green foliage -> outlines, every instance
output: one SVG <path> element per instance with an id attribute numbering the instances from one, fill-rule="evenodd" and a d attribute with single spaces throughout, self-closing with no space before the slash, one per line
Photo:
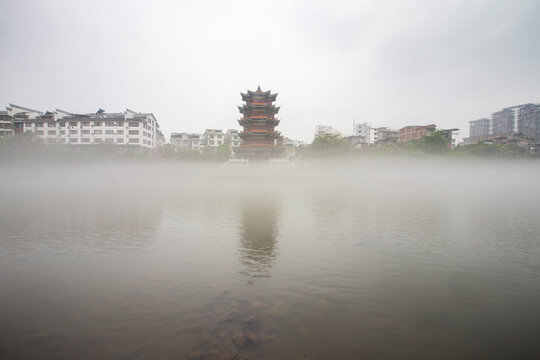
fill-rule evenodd
<path id="1" fill-rule="evenodd" d="M 421 137 L 423 138 L 398 143 L 398 147 L 406 152 L 415 152 L 431 154 L 441 154 L 449 151 L 448 146 L 448 140 L 444 137 L 442 132 L 436 130 L 432 135 Z"/>
<path id="2" fill-rule="evenodd" d="M 513 144 L 487 144 L 483 142 L 479 142 L 479 143 L 471 145 L 464 146 L 456 149 L 456 153 L 474 157 L 497 158 L 521 158 L 526 157 L 529 155 L 526 149 L 517 145 Z"/>
<path id="3" fill-rule="evenodd" d="M 228 161 L 231 157 L 232 153 L 232 151 L 229 145 L 227 144 L 221 144 L 216 150 L 215 156 L 216 160 L 220 162 L 224 162 Z"/>
<path id="4" fill-rule="evenodd" d="M 348 141 L 340 135 L 336 134 L 325 134 L 316 137 L 307 152 L 303 153 L 316 156 L 328 156 L 343 155 L 351 152 L 352 147 Z"/>

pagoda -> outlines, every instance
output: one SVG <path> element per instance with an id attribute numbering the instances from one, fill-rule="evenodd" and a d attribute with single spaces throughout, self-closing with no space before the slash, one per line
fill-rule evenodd
<path id="1" fill-rule="evenodd" d="M 252 160 L 268 160 L 274 158 L 279 158 L 284 150 L 282 144 L 284 139 L 280 136 L 280 132 L 273 130 L 280 122 L 274 117 L 280 109 L 272 104 L 276 99 L 277 93 L 272 95 L 270 91 L 262 91 L 259 85 L 257 91 L 252 91 L 248 90 L 246 94 L 241 93 L 242 99 L 246 104 L 238 107 L 240 112 L 243 116 L 238 122 L 243 127 L 243 131 L 239 135 L 244 143 L 238 148 L 234 150 L 237 157 Z"/>

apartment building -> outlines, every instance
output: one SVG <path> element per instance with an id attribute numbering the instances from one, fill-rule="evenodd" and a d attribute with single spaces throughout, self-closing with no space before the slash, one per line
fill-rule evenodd
<path id="1" fill-rule="evenodd" d="M 457 144 L 459 133 L 459 129 L 455 128 L 451 129 L 446 129 L 440 130 L 441 135 L 447 140 L 447 148 L 452 150 L 453 148 L 454 150 Z"/>
<path id="2" fill-rule="evenodd" d="M 500 110 L 492 114 L 492 122 L 491 120 L 492 134 L 495 135 L 507 135 L 516 132 L 515 123 L 515 108 L 511 107 Z"/>
<path id="3" fill-rule="evenodd" d="M 354 133 L 353 137 L 358 144 L 359 145 L 370 145 L 375 143 L 376 139 L 376 130 L 371 123 L 363 122 L 365 123 L 354 124 Z"/>
<path id="4" fill-rule="evenodd" d="M 199 151 L 206 146 L 202 144 L 202 134 L 175 133 L 171 133 L 170 142 L 171 144 L 180 148 L 184 150 L 192 150 Z"/>
<path id="5" fill-rule="evenodd" d="M 201 146 L 211 148 L 216 148 L 223 144 L 225 141 L 225 136 L 222 130 L 220 129 L 206 129 L 202 136 L 201 141 Z"/>
<path id="6" fill-rule="evenodd" d="M 520 107 L 517 116 L 518 128 L 518 132 L 527 138 L 534 140 L 534 143 L 540 143 L 540 104 L 527 104 Z"/>
<path id="7" fill-rule="evenodd" d="M 43 112 L 16 105 L 10 104 L 6 111 L 13 117 L 14 129 L 15 134 L 27 133 L 34 136 L 36 142 L 48 144 L 88 145 L 97 144 L 113 144 L 131 146 L 138 146 L 143 148 L 154 149 L 163 145 L 164 138 L 157 121 L 152 113 L 141 113 L 128 109 L 120 113 L 108 113 L 101 109 L 94 113 L 79 114 L 57 109 L 53 112 Z"/>
<path id="8" fill-rule="evenodd" d="M 185 133 L 171 133 L 170 137 L 170 141 L 171 145 L 175 146 L 184 150 L 192 150 L 192 141 L 191 134 Z"/>
<path id="9" fill-rule="evenodd" d="M 239 131 L 235 129 L 228 129 L 225 134 L 225 142 L 228 144 L 233 148 L 239 147 L 241 144 L 241 140 L 239 136 Z"/>
<path id="10" fill-rule="evenodd" d="M 412 140 L 419 139 L 425 136 L 429 136 L 433 134 L 436 129 L 436 125 L 432 124 L 423 126 L 416 125 L 408 126 L 404 127 L 399 130 L 399 142 Z"/>
<path id="11" fill-rule="evenodd" d="M 0 137 L 3 137 L 11 135 L 14 133 L 13 124 L 13 117 L 7 112 L 9 111 L 0 111 Z"/>
<path id="12" fill-rule="evenodd" d="M 491 131 L 491 119 L 487 118 L 482 118 L 477 120 L 469 121 L 469 136 L 472 137 L 486 137 L 490 135 Z"/>
<path id="13" fill-rule="evenodd" d="M 399 141 L 399 130 L 392 129 L 387 127 L 380 127 L 375 129 L 374 136 L 375 142 L 376 144 L 380 144 L 385 143 L 385 144 L 392 143 Z"/>

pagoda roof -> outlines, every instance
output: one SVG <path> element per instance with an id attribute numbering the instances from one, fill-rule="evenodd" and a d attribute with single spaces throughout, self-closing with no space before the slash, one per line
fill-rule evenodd
<path id="1" fill-rule="evenodd" d="M 239 111 L 243 114 L 245 110 L 254 109 L 262 109 L 267 108 L 272 111 L 273 114 L 275 114 L 279 112 L 280 107 L 278 105 L 277 107 L 273 105 L 241 105 L 243 106 L 238 106 Z"/>
<path id="2" fill-rule="evenodd" d="M 280 120 L 275 118 L 257 119 L 253 119 L 249 118 L 250 119 L 244 118 L 242 118 L 238 120 L 238 123 L 242 126 L 244 126 L 244 124 L 251 123 L 269 123 L 275 125 L 273 126 L 277 126 L 279 124 Z"/>
<path id="3" fill-rule="evenodd" d="M 270 99 L 275 100 L 277 96 L 277 93 L 271 94 L 271 90 L 266 91 L 262 91 L 259 85 L 256 91 L 247 90 L 247 93 L 241 93 L 241 94 L 243 100 L 250 99 L 255 95 L 258 95 L 266 97 Z"/>

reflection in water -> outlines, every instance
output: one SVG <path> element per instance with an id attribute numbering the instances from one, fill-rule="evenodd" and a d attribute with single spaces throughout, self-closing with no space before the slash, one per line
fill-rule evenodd
<path id="1" fill-rule="evenodd" d="M 270 270 L 274 261 L 276 256 L 275 251 L 276 246 L 278 209 L 278 205 L 274 199 L 267 199 L 258 198 L 246 200 L 242 205 L 242 217 L 240 247 L 239 251 L 241 264 L 245 265 L 245 269 L 241 273 L 248 275 L 253 278 L 266 277 L 271 277 Z"/>

